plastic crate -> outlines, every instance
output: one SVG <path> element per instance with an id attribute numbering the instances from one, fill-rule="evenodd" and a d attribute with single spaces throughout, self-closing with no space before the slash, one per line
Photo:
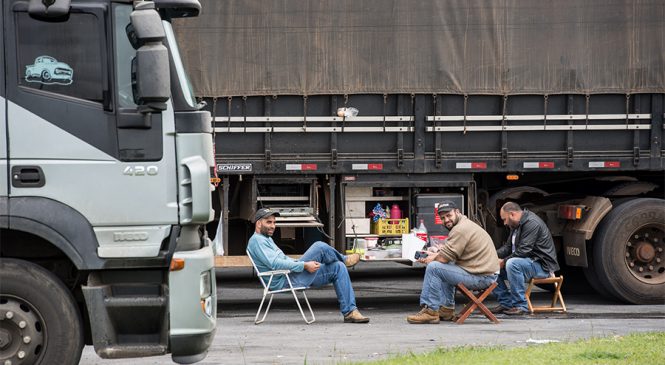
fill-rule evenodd
<path id="1" fill-rule="evenodd" d="M 409 231 L 409 218 L 403 219 L 380 219 L 376 222 L 372 222 L 371 229 L 371 233 L 381 235 L 383 236 L 407 234 Z"/>

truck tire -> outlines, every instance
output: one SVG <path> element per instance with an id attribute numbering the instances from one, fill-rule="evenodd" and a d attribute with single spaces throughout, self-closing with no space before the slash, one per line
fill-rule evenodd
<path id="1" fill-rule="evenodd" d="M 593 289 L 595 291 L 606 299 L 615 300 L 618 298 L 604 286 L 601 282 L 598 276 L 594 262 L 591 249 L 587 249 L 588 257 L 588 267 L 583 269 L 584 276 L 589 284 Z"/>
<path id="2" fill-rule="evenodd" d="M 0 289 L 0 364 L 8 363 L 15 364 L 46 364 L 74 365 L 79 363 L 83 346 L 82 325 L 81 317 L 72 295 L 60 280 L 42 267 L 26 261 L 14 259 L 2 258 L 0 262 L 0 281 L 2 285 Z"/>
<path id="3" fill-rule="evenodd" d="M 632 304 L 662 304 L 665 300 L 665 200 L 657 199 L 643 198 L 628 201 L 611 210 L 600 224 L 594 235 L 593 262 L 600 284 L 609 292 L 618 299 Z"/>

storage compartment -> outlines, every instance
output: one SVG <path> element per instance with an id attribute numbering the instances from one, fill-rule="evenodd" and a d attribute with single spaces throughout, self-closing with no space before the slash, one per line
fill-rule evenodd
<path id="1" fill-rule="evenodd" d="M 462 213 L 465 214 L 464 194 L 419 194 L 414 196 L 415 204 L 416 221 L 414 222 L 414 226 L 417 227 L 422 219 L 427 229 L 429 236 L 434 235 L 440 236 L 443 235 L 448 235 L 448 230 L 442 224 L 442 222 L 436 211 L 439 203 L 444 200 L 449 200 L 454 202 Z"/>

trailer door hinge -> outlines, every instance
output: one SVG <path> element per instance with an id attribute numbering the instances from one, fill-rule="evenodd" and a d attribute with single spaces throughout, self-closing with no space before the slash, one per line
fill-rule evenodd
<path id="1" fill-rule="evenodd" d="M 404 154 L 404 150 L 402 149 L 398 149 L 397 152 L 397 165 L 398 167 L 402 167 L 403 165 Z"/>
<path id="2" fill-rule="evenodd" d="M 331 165 L 333 168 L 337 167 L 338 160 L 337 149 L 332 149 L 331 152 Z"/>
<path id="3" fill-rule="evenodd" d="M 435 166 L 438 168 L 440 168 L 442 164 L 442 150 L 439 148 L 436 149 L 435 160 Z"/>
<path id="4" fill-rule="evenodd" d="M 501 166 L 504 167 L 507 165 L 508 159 L 508 152 L 507 148 L 502 148 L 501 151 Z"/>
<path id="5" fill-rule="evenodd" d="M 567 150 L 567 158 L 566 163 L 568 167 L 572 167 L 573 163 L 574 153 L 574 151 L 572 147 L 568 147 Z"/>
<path id="6" fill-rule="evenodd" d="M 638 147 L 634 147 L 633 152 L 633 162 L 634 166 L 638 166 L 639 165 L 640 157 L 640 148 Z"/>
<path id="7" fill-rule="evenodd" d="M 271 166 L 271 150 L 267 150 L 269 149 L 265 150 L 265 166 L 266 168 L 270 168 Z"/>

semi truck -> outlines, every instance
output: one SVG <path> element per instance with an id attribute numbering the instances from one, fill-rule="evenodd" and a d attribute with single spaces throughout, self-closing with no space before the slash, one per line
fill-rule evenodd
<path id="1" fill-rule="evenodd" d="M 128 1 L 124 0 L 14 0 L 2 2 L 0 55 L 0 159 L 0 364 L 78 364 L 84 344 L 92 345 L 101 358 L 120 358 L 170 354 L 176 363 L 193 363 L 204 358 L 216 332 L 216 293 L 213 250 L 203 227 L 213 218 L 211 173 L 214 163 L 211 116 L 192 96 L 171 24 L 174 19 L 197 16 L 202 7 L 197 0 Z"/>
<path id="2" fill-rule="evenodd" d="M 551 3 L 522 0 L 498 1 L 390 0 L 287 1 L 231 0 L 222 2 L 203 1 L 207 13 L 192 22 L 176 21 L 176 32 L 197 99 L 206 101 L 214 121 L 216 171 L 222 181 L 214 204 L 218 208 L 225 253 L 216 259 L 219 266 L 242 264 L 246 243 L 252 232 L 251 213 L 261 206 L 278 210 L 276 242 L 288 254 L 302 254 L 312 242 L 323 239 L 341 251 L 358 248 L 360 240 L 374 239 L 383 250 L 366 250 L 364 260 L 393 260 L 402 235 L 423 222 L 430 235 L 442 240 L 447 233 L 437 220 L 435 205 L 443 199 L 455 201 L 470 218 L 480 223 L 500 246 L 506 233 L 498 214 L 503 203 L 513 201 L 541 216 L 554 236 L 566 289 L 592 288 L 607 297 L 635 304 L 665 302 L 665 216 L 663 150 L 665 78 L 665 3 L 653 1 L 560 1 Z M 400 218 L 374 221 L 373 216 L 391 211 Z"/>

